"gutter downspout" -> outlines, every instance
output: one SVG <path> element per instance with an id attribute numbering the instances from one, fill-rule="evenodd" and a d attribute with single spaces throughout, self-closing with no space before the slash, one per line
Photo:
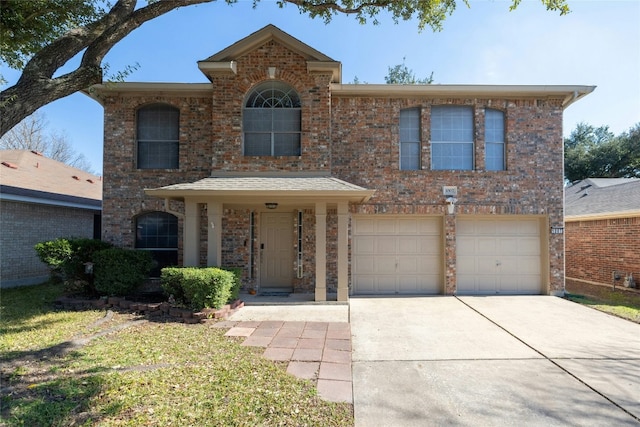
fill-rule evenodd
<path id="1" fill-rule="evenodd" d="M 581 93 L 577 90 L 575 90 L 572 94 L 567 96 L 563 101 L 563 108 L 565 109 L 572 104 L 583 97 L 591 93 L 595 90 L 596 86 L 590 86 L 592 87 L 588 87 L 586 91 Z"/>

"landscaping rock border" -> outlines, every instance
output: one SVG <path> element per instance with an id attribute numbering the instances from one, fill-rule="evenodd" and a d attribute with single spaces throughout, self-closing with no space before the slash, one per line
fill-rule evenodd
<path id="1" fill-rule="evenodd" d="M 64 296 L 58 299 L 54 302 L 56 309 L 78 311 L 92 309 L 109 309 L 121 311 L 126 311 L 147 316 L 151 319 L 169 319 L 189 324 L 205 323 L 211 319 L 219 320 L 227 318 L 244 306 L 243 300 L 237 300 L 218 309 L 207 308 L 200 311 L 196 311 L 171 305 L 169 302 L 158 302 L 154 303 L 138 302 L 121 297 L 104 297 L 97 299 L 82 299 Z"/>

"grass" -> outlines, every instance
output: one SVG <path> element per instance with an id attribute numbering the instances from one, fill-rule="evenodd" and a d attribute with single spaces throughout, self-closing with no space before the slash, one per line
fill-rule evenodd
<path id="1" fill-rule="evenodd" d="M 611 288 L 600 286 L 584 286 L 580 289 L 565 295 L 567 299 L 622 318 L 635 322 L 640 323 L 640 294 L 631 291 L 619 290 L 614 290 Z"/>
<path id="2" fill-rule="evenodd" d="M 51 302 L 62 293 L 61 287 L 48 284 L 34 287 L 3 290 L 0 311 L 2 326 L 0 341 L 0 362 L 2 378 L 1 426 L 66 426 L 70 425 L 131 426 L 146 425 L 185 426 L 190 425 L 223 426 L 346 426 L 353 425 L 352 405 L 322 401 L 313 384 L 287 374 L 283 365 L 263 359 L 254 348 L 241 346 L 238 340 L 222 336 L 225 331 L 201 324 L 157 323 L 119 312 L 105 318 L 105 311 L 68 312 L 52 310 Z"/>

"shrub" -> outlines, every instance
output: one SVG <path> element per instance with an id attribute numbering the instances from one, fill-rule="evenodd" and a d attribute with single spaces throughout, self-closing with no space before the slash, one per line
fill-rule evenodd
<path id="1" fill-rule="evenodd" d="M 161 285 L 164 292 L 168 297 L 172 297 L 176 301 L 184 304 L 186 300 L 181 283 L 183 275 L 182 271 L 185 268 L 175 267 L 166 267 L 161 270 Z"/>
<path id="2" fill-rule="evenodd" d="M 139 251 L 127 249 L 113 248 L 102 250 L 94 253 L 94 282 L 95 288 L 100 295 L 117 296 L 124 296 L 129 294 L 136 290 L 145 280 L 152 266 L 152 259 L 150 253 L 146 251 Z"/>
<path id="3" fill-rule="evenodd" d="M 161 283 L 163 288 L 167 294 L 173 295 L 176 300 L 195 310 L 200 310 L 204 308 L 220 308 L 232 298 L 233 290 L 236 285 L 236 281 L 234 273 L 216 267 L 203 268 L 189 267 L 183 268 L 171 267 L 162 269 L 161 278 Z"/>
<path id="4" fill-rule="evenodd" d="M 52 275 L 55 274 L 64 275 L 64 267 L 66 263 L 68 263 L 72 255 L 72 247 L 68 239 L 63 238 L 59 238 L 54 240 L 37 243 L 34 247 L 40 260 L 44 263 L 51 269 Z"/>
<path id="5" fill-rule="evenodd" d="M 238 299 L 241 286 L 242 268 L 236 267 L 228 267 L 222 269 L 229 271 L 234 274 L 234 283 L 231 290 L 231 294 L 230 298 L 228 302 L 234 301 L 234 300 Z"/>
<path id="6" fill-rule="evenodd" d="M 96 292 L 93 286 L 93 275 L 85 273 L 85 264 L 89 262 L 94 262 L 93 258 L 93 254 L 98 251 L 112 247 L 110 243 L 95 239 L 83 238 L 60 238 L 54 240 L 42 242 L 35 245 L 35 249 L 41 261 L 48 265 L 51 269 L 53 279 L 61 278 L 65 283 L 66 290 L 90 295 L 94 295 Z"/>

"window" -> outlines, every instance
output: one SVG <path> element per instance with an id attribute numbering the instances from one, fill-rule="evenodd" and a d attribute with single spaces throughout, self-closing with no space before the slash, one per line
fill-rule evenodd
<path id="1" fill-rule="evenodd" d="M 473 116 L 473 111 L 471 107 L 461 106 L 433 106 L 431 117 L 431 166 L 433 170 L 472 170 L 474 165 Z"/>
<path id="2" fill-rule="evenodd" d="M 400 121 L 399 125 L 400 143 L 400 170 L 420 170 L 420 109 L 408 109 L 400 111 Z"/>
<path id="3" fill-rule="evenodd" d="M 485 124 L 486 170 L 491 171 L 496 171 L 505 170 L 505 153 L 504 130 L 504 113 L 498 110 L 488 109 L 485 112 Z"/>
<path id="4" fill-rule="evenodd" d="M 169 105 L 155 104 L 138 109 L 137 117 L 137 169 L 178 169 L 179 134 L 179 110 Z"/>
<path id="5" fill-rule="evenodd" d="M 293 88 L 283 82 L 270 81 L 259 85 L 250 92 L 245 105 L 243 117 L 244 143 L 244 156 L 299 156 L 301 152 L 301 105 L 299 97 Z"/>
<path id="6" fill-rule="evenodd" d="M 178 221 L 175 216 L 164 212 L 152 212 L 138 216 L 136 220 L 136 240 L 135 245 L 136 249 L 150 251 L 154 262 L 154 266 L 151 272 L 151 277 L 159 277 L 161 269 L 167 266 L 172 266 L 177 265 L 178 237 Z"/>

